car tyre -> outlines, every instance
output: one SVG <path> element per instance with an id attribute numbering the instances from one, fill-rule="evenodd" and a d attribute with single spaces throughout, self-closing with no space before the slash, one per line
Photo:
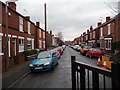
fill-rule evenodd
<path id="1" fill-rule="evenodd" d="M 91 58 L 92 58 L 91 54 L 90 57 Z"/>
<path id="2" fill-rule="evenodd" d="M 58 65 L 59 64 L 57 60 L 57 64 L 55 65 Z"/>
<path id="3" fill-rule="evenodd" d="M 54 71 L 54 64 L 52 62 L 51 71 Z"/>

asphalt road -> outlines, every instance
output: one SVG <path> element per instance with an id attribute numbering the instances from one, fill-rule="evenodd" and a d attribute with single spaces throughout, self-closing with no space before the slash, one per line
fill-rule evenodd
<path id="1" fill-rule="evenodd" d="M 76 60 L 80 61 L 81 62 L 89 64 L 93 66 L 97 66 L 96 63 L 97 63 L 97 59 L 93 58 L 90 58 L 82 55 L 78 52 L 68 47 L 67 46 L 64 52 L 59 61 L 59 65 L 55 67 L 55 70 L 53 71 L 41 72 L 35 73 L 31 73 L 26 77 L 22 80 L 15 86 L 12 88 L 71 88 L 72 84 L 71 83 L 71 55 L 75 55 L 76 56 Z M 108 79 L 108 83 L 109 81 L 111 79 Z"/>

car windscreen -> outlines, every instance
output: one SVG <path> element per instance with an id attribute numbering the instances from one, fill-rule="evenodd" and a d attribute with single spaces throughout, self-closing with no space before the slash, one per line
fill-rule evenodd
<path id="1" fill-rule="evenodd" d="M 84 48 L 91 48 L 91 46 L 84 46 Z"/>
<path id="2" fill-rule="evenodd" d="M 92 51 L 99 52 L 100 52 L 100 50 L 95 49 Z"/>
<path id="3" fill-rule="evenodd" d="M 44 51 L 46 52 L 40 52 L 37 56 L 37 58 L 50 58 L 50 52 Z"/>

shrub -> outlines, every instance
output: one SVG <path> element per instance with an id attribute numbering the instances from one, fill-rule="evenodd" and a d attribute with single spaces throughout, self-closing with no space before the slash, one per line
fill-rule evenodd
<path id="1" fill-rule="evenodd" d="M 25 60 L 27 60 L 27 56 L 28 56 L 32 55 L 37 54 L 37 50 L 27 50 L 29 51 L 24 51 L 23 54 L 25 58 Z"/>
<path id="2" fill-rule="evenodd" d="M 111 49 L 112 47 L 112 51 L 114 54 L 114 50 L 117 48 L 120 48 L 120 41 L 116 41 L 118 42 L 113 42 L 112 45 Z"/>

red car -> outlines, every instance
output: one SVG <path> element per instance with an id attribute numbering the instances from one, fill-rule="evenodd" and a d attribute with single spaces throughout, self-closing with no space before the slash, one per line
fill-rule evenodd
<path id="1" fill-rule="evenodd" d="M 88 49 L 90 50 L 86 53 L 86 56 L 93 57 L 101 57 L 102 55 L 102 53 L 100 49 L 90 48 L 92 49 Z"/>

